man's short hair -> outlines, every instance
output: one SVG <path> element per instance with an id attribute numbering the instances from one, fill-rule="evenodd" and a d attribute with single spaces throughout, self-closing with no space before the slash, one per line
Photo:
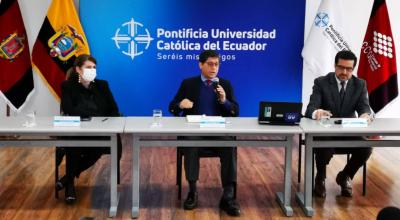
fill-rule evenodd
<path id="1" fill-rule="evenodd" d="M 340 51 L 336 54 L 335 59 L 335 65 L 337 65 L 337 64 L 339 60 L 339 59 L 348 60 L 352 60 L 354 61 L 353 68 L 356 66 L 357 62 L 357 58 L 355 54 L 351 51 L 347 50 L 343 50 L 341 51 Z"/>
<path id="2" fill-rule="evenodd" d="M 199 62 L 201 63 L 205 63 L 209 57 L 221 58 L 220 57 L 220 56 L 218 52 L 213 50 L 204 50 L 199 56 Z"/>
<path id="3" fill-rule="evenodd" d="M 391 206 L 383 208 L 383 209 L 379 212 L 377 216 L 377 220 L 382 220 L 395 219 L 399 219 L 400 217 L 400 209 L 396 207 L 389 207 Z"/>

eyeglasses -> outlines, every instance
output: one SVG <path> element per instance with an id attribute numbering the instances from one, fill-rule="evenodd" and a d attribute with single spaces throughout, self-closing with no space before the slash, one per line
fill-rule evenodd
<path id="1" fill-rule="evenodd" d="M 208 62 L 205 63 L 210 67 L 214 67 L 212 66 L 219 67 L 220 63 Z"/>
<path id="2" fill-rule="evenodd" d="M 336 65 L 336 68 L 341 71 L 347 70 L 345 71 L 350 72 L 351 72 L 355 69 L 352 67 L 347 67 L 340 65 Z"/>

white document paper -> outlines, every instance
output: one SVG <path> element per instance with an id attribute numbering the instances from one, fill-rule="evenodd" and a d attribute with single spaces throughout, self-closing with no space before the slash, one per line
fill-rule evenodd
<path id="1" fill-rule="evenodd" d="M 206 117 L 203 115 L 187 115 L 186 118 L 187 122 L 192 123 L 200 123 L 202 117 Z"/>

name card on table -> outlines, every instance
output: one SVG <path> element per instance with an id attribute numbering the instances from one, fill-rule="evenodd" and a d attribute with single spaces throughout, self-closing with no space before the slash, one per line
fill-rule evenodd
<path id="1" fill-rule="evenodd" d="M 364 118 L 343 118 L 342 121 L 342 127 L 346 127 L 348 128 L 355 127 L 359 128 L 360 127 L 368 127 L 368 120 Z"/>
<path id="2" fill-rule="evenodd" d="M 226 119 L 220 116 L 203 116 L 205 117 L 201 117 L 200 124 L 200 128 L 224 128 L 226 124 Z"/>
<path id="3" fill-rule="evenodd" d="M 81 121 L 79 116 L 54 116 L 53 123 L 54 126 L 57 127 L 79 127 Z"/>

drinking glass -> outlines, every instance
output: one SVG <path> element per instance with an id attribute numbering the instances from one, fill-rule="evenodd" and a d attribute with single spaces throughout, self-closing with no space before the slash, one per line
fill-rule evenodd
<path id="1" fill-rule="evenodd" d="M 32 127 L 36 126 L 36 120 L 35 115 L 36 115 L 35 111 L 31 111 L 33 112 L 30 112 L 27 114 L 25 116 L 26 119 L 24 124 L 23 125 L 23 126 L 28 127 Z"/>
<path id="2" fill-rule="evenodd" d="M 153 112 L 153 121 L 152 126 L 158 127 L 161 126 L 162 112 L 162 110 L 160 109 L 154 109 Z"/>
<path id="3" fill-rule="evenodd" d="M 321 115 L 320 123 L 322 126 L 327 127 L 331 126 L 330 118 L 331 117 L 327 115 L 323 115 L 322 117 Z"/>

